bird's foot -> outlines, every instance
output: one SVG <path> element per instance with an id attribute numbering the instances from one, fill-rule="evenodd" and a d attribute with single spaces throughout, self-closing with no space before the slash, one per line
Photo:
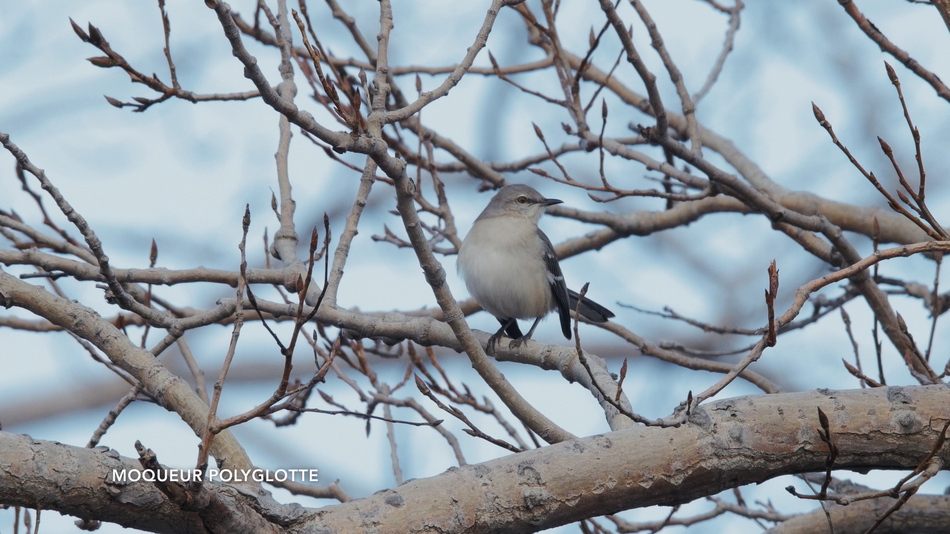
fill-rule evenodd
<path id="1" fill-rule="evenodd" d="M 509 342 L 509 349 L 517 349 L 531 338 L 527 336 L 523 336 L 513 340 Z"/>
<path id="2" fill-rule="evenodd" d="M 495 348 L 499 339 L 501 336 L 497 333 L 489 337 L 485 350 L 485 353 L 489 356 L 494 356 L 495 352 Z"/>

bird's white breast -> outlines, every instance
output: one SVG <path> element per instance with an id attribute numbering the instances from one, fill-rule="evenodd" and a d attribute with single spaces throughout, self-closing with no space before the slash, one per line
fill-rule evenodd
<path id="1" fill-rule="evenodd" d="M 458 255 L 457 265 L 470 293 L 486 311 L 499 318 L 516 318 L 525 319 L 541 317 L 551 311 L 555 306 L 547 275 L 547 268 L 542 259 L 542 246 L 535 224 L 513 224 L 507 217 L 495 217 L 478 221 L 463 242 Z"/>

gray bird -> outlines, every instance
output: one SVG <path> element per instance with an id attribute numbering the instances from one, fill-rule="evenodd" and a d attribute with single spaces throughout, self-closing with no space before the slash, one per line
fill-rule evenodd
<path id="1" fill-rule="evenodd" d="M 489 338 L 487 351 L 490 355 L 502 333 L 513 339 L 508 347 L 513 348 L 530 339 L 541 319 L 554 309 L 558 311 L 562 333 L 567 339 L 571 339 L 570 311 L 578 307 L 579 294 L 567 288 L 554 248 L 547 236 L 539 229 L 538 222 L 546 207 L 563 202 L 557 199 L 547 199 L 534 189 L 525 185 L 508 185 L 499 190 L 476 220 L 461 246 L 457 257 L 457 270 L 463 278 L 470 293 L 480 305 L 500 322 L 501 328 Z M 597 323 L 604 323 L 615 314 L 602 306 L 586 298 L 580 304 L 579 313 L 587 320 Z M 523 336 L 516 319 L 536 319 L 527 334 Z"/>

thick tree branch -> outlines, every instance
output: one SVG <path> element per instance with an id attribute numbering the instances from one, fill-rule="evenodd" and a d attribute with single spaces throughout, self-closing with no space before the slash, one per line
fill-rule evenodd
<path id="1" fill-rule="evenodd" d="M 829 522 L 834 525 L 836 533 L 864 533 L 895 503 L 896 499 L 883 498 L 872 500 L 856 502 L 844 507 L 833 503 L 826 503 L 827 513 L 822 509 L 794 517 L 767 531 L 770 534 L 812 534 L 828 532 Z M 873 534 L 904 534 L 910 532 L 918 534 L 942 534 L 950 530 L 950 495 L 925 495 L 917 494 L 891 515 L 875 530 Z"/>
<path id="2" fill-rule="evenodd" d="M 688 422 L 679 428 L 640 427 L 564 442 L 453 470 L 430 478 L 418 479 L 365 498 L 323 508 L 305 519 L 306 509 L 270 510 L 272 520 L 286 525 L 286 532 L 362 532 L 371 526 L 376 533 L 451 532 L 533 532 L 598 515 L 654 505 L 675 505 L 742 485 L 761 482 L 781 475 L 824 470 L 828 447 L 820 439 L 816 406 L 828 414 L 830 435 L 839 450 L 834 468 L 914 469 L 932 450 L 947 417 L 946 406 L 950 404 L 950 388 L 941 385 L 811 392 L 732 398 L 696 408 Z M 80 474 L 105 469 L 87 470 L 84 463 L 94 454 L 109 460 L 103 466 L 132 462 L 94 450 L 64 446 L 0 432 L 0 449 L 11 451 L 0 463 L 0 501 L 77 513 L 90 510 L 62 500 L 62 491 L 48 492 Z M 145 500 L 154 500 L 165 515 L 151 518 L 157 524 L 190 525 L 194 516 L 164 508 L 164 496 L 149 483 L 135 483 L 119 489 Z M 122 524 L 144 521 L 127 515 L 137 507 L 126 505 L 102 489 L 90 492 L 88 504 L 99 506 Z M 6 458 L 32 454 L 35 447 L 55 447 L 63 469 L 50 470 L 39 462 L 8 463 Z M 24 480 L 33 480 L 40 468 L 48 479 L 39 485 L 23 486 Z M 937 454 L 945 461 L 950 455 L 945 448 Z M 214 486 L 219 496 L 227 487 Z"/>
<path id="3" fill-rule="evenodd" d="M 279 505 L 265 493 L 253 493 L 220 483 L 205 483 L 210 498 L 206 505 L 197 510 L 185 510 L 171 501 L 150 482 L 131 482 L 128 474 L 133 473 L 139 480 L 143 475 L 143 470 L 138 460 L 120 457 L 114 450 L 103 447 L 92 449 L 71 446 L 0 431 L 0 500 L 3 504 L 57 511 L 81 518 L 113 522 L 126 527 L 164 533 L 176 533 L 281 532 L 279 526 L 265 519 L 262 509 L 289 522 L 301 511 L 297 507 Z M 114 471 L 120 478 L 125 473 L 125 480 L 113 478 Z"/>

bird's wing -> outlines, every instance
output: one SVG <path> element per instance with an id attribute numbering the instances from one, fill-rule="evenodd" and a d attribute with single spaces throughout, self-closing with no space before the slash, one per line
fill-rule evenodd
<path id="1" fill-rule="evenodd" d="M 552 244 L 546 235 L 538 228 L 538 233 L 539 237 L 546 246 L 544 248 L 543 259 L 547 268 L 548 278 L 548 282 L 556 303 L 563 335 L 568 339 L 571 339 L 571 325 L 568 290 L 556 255 Z"/>

